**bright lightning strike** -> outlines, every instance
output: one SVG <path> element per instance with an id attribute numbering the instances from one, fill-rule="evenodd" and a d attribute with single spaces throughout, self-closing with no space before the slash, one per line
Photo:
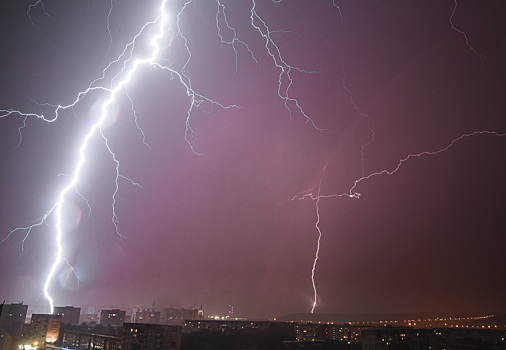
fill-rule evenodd
<path id="1" fill-rule="evenodd" d="M 385 169 L 368 175 L 364 175 L 364 152 L 365 148 L 374 142 L 375 133 L 370 124 L 370 116 L 362 112 L 354 101 L 352 91 L 346 86 L 346 74 L 344 69 L 345 61 L 343 56 L 342 73 L 342 86 L 348 95 L 349 100 L 352 104 L 354 109 L 361 117 L 365 117 L 367 121 L 367 127 L 371 135 L 369 141 L 361 145 L 361 177 L 355 180 L 353 185 L 347 193 L 321 195 L 321 189 L 323 174 L 315 190 L 307 190 L 295 196 L 292 200 L 300 200 L 309 198 L 315 202 L 316 218 L 315 227 L 318 233 L 317 246 L 311 272 L 311 279 L 314 295 L 311 313 L 313 313 L 317 305 L 318 295 L 315 280 L 315 272 L 318 261 L 322 234 L 320 227 L 320 199 L 325 198 L 331 198 L 346 197 L 359 199 L 361 194 L 355 190 L 359 184 L 374 177 L 382 175 L 394 175 L 401 168 L 403 164 L 411 159 L 426 156 L 434 156 L 446 151 L 463 139 L 479 135 L 487 135 L 499 137 L 505 137 L 506 133 L 500 133 L 488 130 L 476 131 L 462 135 L 454 139 L 445 147 L 435 151 L 426 151 L 418 153 L 409 154 L 404 158 L 400 159 L 396 167 L 392 170 Z M 475 48 L 470 43 L 466 32 L 455 26 L 454 22 L 454 18 L 458 5 L 458 0 L 454 0 L 454 7 L 448 20 L 452 29 L 464 38 L 466 46 L 478 57 L 483 61 L 486 57 L 477 52 Z M 342 20 L 342 14 L 340 9 L 334 2 L 334 6 L 338 8 Z M 322 173 L 325 173 L 325 167 Z"/>
<path id="2" fill-rule="evenodd" d="M 59 193 L 56 203 L 39 219 L 31 225 L 10 230 L 2 242 L 18 231 L 25 232 L 21 242 L 23 251 L 24 244 L 32 230 L 46 223 L 50 216 L 54 214 L 55 220 L 55 242 L 56 250 L 53 257 L 53 262 L 44 283 L 43 292 L 50 305 L 51 313 L 54 309 L 54 300 L 50 292 L 51 283 L 61 262 L 68 261 L 64 257 L 63 237 L 65 236 L 63 213 L 66 198 L 71 191 L 75 191 L 86 203 L 91 213 L 88 201 L 80 193 L 77 188 L 80 181 L 83 168 L 87 160 L 87 151 L 92 140 L 99 133 L 115 165 L 115 185 L 112 197 L 112 223 L 117 234 L 122 237 L 119 227 L 119 219 L 116 213 L 116 199 L 118 195 L 120 179 L 125 180 L 135 186 L 142 188 L 140 184 L 122 174 L 120 170 L 120 163 L 101 129 L 110 115 L 111 107 L 116 103 L 118 94 L 124 93 L 129 101 L 135 124 L 142 136 L 142 142 L 149 148 L 145 135 L 139 124 L 133 101 L 128 92 L 128 86 L 139 67 L 149 65 L 167 72 L 183 86 L 190 101 L 187 112 L 185 138 L 193 153 L 199 154 L 195 149 L 193 143 L 194 132 L 189 119 L 196 108 L 201 108 L 205 102 L 225 109 L 240 108 L 236 105 L 225 105 L 195 91 L 188 73 L 188 65 L 193 57 L 187 39 L 181 27 L 180 17 L 194 0 L 186 1 L 176 15 L 175 30 L 169 44 L 178 38 L 182 39 L 187 55 L 186 61 L 179 70 L 162 64 L 160 60 L 162 41 L 168 30 L 167 0 L 163 0 L 160 5 L 158 17 L 154 21 L 146 23 L 128 44 L 124 48 L 120 55 L 103 69 L 102 76 L 92 80 L 87 89 L 78 93 L 74 101 L 67 105 L 53 105 L 45 103 L 39 105 L 53 108 L 53 115 L 49 117 L 43 114 L 27 113 L 11 109 L 0 110 L 0 119 L 19 114 L 23 119 L 23 124 L 18 129 L 20 146 L 23 140 L 23 132 L 28 118 L 37 118 L 49 123 L 55 122 L 63 111 L 74 108 L 85 96 L 94 91 L 101 91 L 108 94 L 108 98 L 102 103 L 98 120 L 90 126 L 78 149 L 78 156 L 69 181 Z M 271 37 L 272 32 L 256 11 L 256 2 L 252 0 L 251 15 L 251 24 L 265 40 L 265 49 L 279 70 L 278 96 L 282 99 L 291 117 L 293 106 L 314 128 L 321 131 L 301 107 L 298 100 L 290 96 L 290 88 L 293 83 L 292 70 L 302 73 L 315 73 L 288 64 L 284 59 L 279 48 Z M 217 7 L 216 16 L 217 33 L 221 42 L 232 47 L 236 58 L 236 72 L 238 64 L 238 56 L 237 45 L 242 45 L 249 53 L 252 59 L 258 64 L 256 57 L 246 42 L 238 38 L 236 30 L 228 22 L 225 6 L 220 0 L 216 0 Z M 147 28 L 158 25 L 157 33 L 150 38 L 151 52 L 147 57 L 134 59 L 136 44 Z M 107 31 L 110 40 L 105 59 L 109 56 L 113 42 L 110 23 L 110 18 L 114 7 L 113 0 L 111 0 L 107 18 Z M 26 14 L 34 27 L 30 13 L 33 8 L 39 6 L 48 17 L 43 1 L 39 0 L 28 7 Z M 119 64 L 120 71 L 112 76 L 109 86 L 101 85 Z M 230 40 L 226 40 L 220 29 L 225 28 L 234 35 Z"/>
<path id="3" fill-rule="evenodd" d="M 150 43 L 153 47 L 151 57 L 143 59 L 136 59 L 131 67 L 128 71 L 123 79 L 117 82 L 115 87 L 110 92 L 109 98 L 103 103 L 99 120 L 93 125 L 85 136 L 79 149 L 79 154 L 78 161 L 74 169 L 72 179 L 60 193 L 59 198 L 54 207 L 56 222 L 56 243 L 57 249 L 53 264 L 47 277 L 44 286 L 44 294 L 50 305 L 51 314 L 54 310 L 54 301 L 50 294 L 50 286 L 57 268 L 62 260 L 63 249 L 62 242 L 63 231 L 62 226 L 62 209 L 67 193 L 76 187 L 86 160 L 85 154 L 91 139 L 97 132 L 101 132 L 100 130 L 108 116 L 110 106 L 115 102 L 117 93 L 131 81 L 132 77 L 140 65 L 153 63 L 158 57 L 160 51 L 159 40 L 163 37 L 168 16 L 165 11 L 165 7 L 167 0 L 163 0 L 160 9 L 160 17 L 155 21 L 159 23 L 159 32 L 152 38 Z M 117 165 L 117 171 L 119 164 L 108 145 L 107 146 Z M 104 138 L 107 145 L 107 139 Z M 117 192 L 117 185 L 115 192 Z"/>
<path id="4" fill-rule="evenodd" d="M 78 156 L 71 175 L 71 179 L 59 193 L 57 201 L 34 224 L 10 230 L 4 241 L 17 231 L 23 232 L 22 247 L 32 230 L 46 223 L 49 217 L 54 214 L 56 225 L 55 240 L 56 250 L 51 267 L 44 284 L 44 294 L 53 313 L 54 301 L 50 293 L 50 288 L 56 272 L 61 263 L 66 261 L 62 240 L 65 235 L 62 212 L 69 193 L 74 191 L 87 203 L 86 199 L 80 194 L 77 187 L 82 178 L 82 170 L 87 161 L 87 151 L 94 137 L 101 137 L 115 165 L 115 186 L 112 198 L 112 222 L 118 235 L 122 236 L 119 229 L 119 220 L 115 210 L 119 187 L 119 180 L 125 180 L 135 186 L 142 188 L 140 184 L 120 173 L 120 163 L 102 130 L 107 119 L 120 94 L 124 94 L 128 99 L 136 127 L 142 135 L 142 142 L 149 148 L 145 135 L 139 124 L 133 101 L 128 92 L 128 86 L 141 66 L 150 66 L 161 71 L 169 73 L 185 89 L 189 102 L 186 118 L 185 139 L 193 152 L 199 154 L 193 143 L 194 132 L 191 126 L 190 117 L 195 109 L 203 108 L 204 104 L 216 105 L 224 109 L 240 108 L 236 105 L 226 105 L 200 94 L 194 89 L 188 70 L 192 57 L 189 41 L 181 25 L 181 16 L 195 0 L 187 0 L 175 16 L 175 26 L 172 37 L 168 39 L 170 45 L 176 40 L 181 40 L 184 46 L 186 59 L 180 69 L 162 63 L 161 55 L 166 46 L 161 45 L 168 32 L 167 0 L 163 0 L 160 5 L 158 17 L 151 22 L 146 23 L 134 37 L 132 41 L 126 45 L 120 55 L 106 66 L 101 76 L 91 82 L 85 90 L 79 93 L 70 105 L 57 105 L 41 104 L 52 109 L 54 114 L 48 117 L 42 114 L 26 113 L 10 109 L 0 110 L 0 119 L 16 114 L 22 116 L 22 124 L 19 128 L 19 144 L 22 144 L 22 133 L 28 118 L 37 118 L 50 123 L 56 121 L 64 110 L 72 109 L 88 94 L 93 91 L 100 91 L 107 94 L 107 100 L 102 103 L 100 117 L 88 130 L 78 148 Z M 312 314 L 316 308 L 318 299 L 316 273 L 322 236 L 320 212 L 321 199 L 326 199 L 339 197 L 360 198 L 360 194 L 357 190 L 359 184 L 374 177 L 384 175 L 393 175 L 409 160 L 420 157 L 437 155 L 447 150 L 463 139 L 479 135 L 502 137 L 506 134 L 487 130 L 468 133 L 454 139 L 445 147 L 438 150 L 411 154 L 400 160 L 395 168 L 364 175 L 364 149 L 374 141 L 375 134 L 371 127 L 369 115 L 362 112 L 354 100 L 352 92 L 346 84 L 346 77 L 343 57 L 342 71 L 342 86 L 348 95 L 349 100 L 360 117 L 366 118 L 370 139 L 361 146 L 361 173 L 347 192 L 338 194 L 321 194 L 324 170 L 316 188 L 294 197 L 293 200 L 309 198 L 315 202 L 316 218 L 315 228 L 318 234 L 317 244 L 311 271 L 311 278 L 313 293 Z M 317 71 L 303 69 L 289 63 L 272 34 L 284 31 L 271 29 L 265 20 L 258 14 L 256 0 L 251 0 L 249 15 L 250 25 L 260 36 L 263 41 L 263 48 L 279 73 L 277 84 L 277 93 L 291 117 L 295 114 L 301 115 L 307 123 L 320 132 L 324 131 L 309 114 L 304 111 L 297 99 L 293 97 L 292 90 L 294 81 L 293 72 L 316 75 Z M 216 28 L 218 37 L 221 43 L 231 48 L 235 56 L 235 71 L 238 72 L 240 49 L 245 50 L 251 59 L 258 65 L 258 60 L 247 41 L 242 39 L 227 17 L 226 7 L 221 0 L 216 0 Z M 150 27 L 155 27 L 159 30 L 150 39 L 151 51 L 143 58 L 134 58 L 137 43 Z M 473 53 L 484 59 L 470 44 L 466 33 L 455 26 L 453 20 L 458 7 L 456 0 L 449 21 L 452 29 L 464 37 L 466 44 Z M 105 59 L 109 57 L 113 44 L 110 22 L 110 17 L 113 10 L 113 0 L 111 0 L 107 20 L 107 32 L 110 40 Z M 29 6 L 26 13 L 32 25 L 31 11 L 39 6 L 48 17 L 43 1 L 39 0 Z M 340 8 L 334 0 L 332 4 L 338 10 L 341 20 L 344 20 Z M 116 75 L 110 72 L 120 67 Z M 275 4 L 283 0 L 273 0 Z"/>
<path id="5" fill-rule="evenodd" d="M 315 225 L 315 227 L 318 233 L 317 246 L 311 272 L 311 278 L 314 295 L 314 299 L 313 304 L 311 310 L 313 314 L 317 304 L 317 291 L 315 279 L 315 273 L 319 256 L 321 238 L 322 234 L 319 224 L 320 224 L 320 209 L 319 205 L 320 199 L 321 184 L 323 177 L 319 181 L 317 193 L 317 197 L 315 201 L 316 214 L 317 218 Z M 325 172 L 325 168 L 323 172 Z"/>
<path id="6" fill-rule="evenodd" d="M 506 133 L 500 133 L 495 131 L 483 130 L 481 131 L 475 131 L 471 133 L 464 134 L 454 139 L 444 147 L 434 151 L 426 151 L 409 154 L 405 157 L 399 160 L 395 168 L 391 170 L 386 169 L 363 176 L 355 180 L 348 192 L 335 194 L 321 194 L 321 188 L 323 176 L 320 179 L 317 187 L 312 190 L 307 190 L 293 197 L 292 200 L 301 200 L 309 198 L 315 202 L 316 214 L 316 220 L 315 227 L 318 233 L 317 246 L 311 272 L 311 278 L 314 296 L 311 312 L 312 314 L 316 306 L 318 297 L 315 279 L 315 272 L 319 256 L 320 246 L 322 236 L 322 232 L 320 228 L 320 200 L 333 198 L 346 197 L 360 199 L 361 193 L 355 191 L 360 183 L 375 177 L 383 175 L 393 175 L 397 173 L 405 163 L 412 159 L 428 156 L 435 156 L 448 150 L 464 139 L 481 135 L 485 135 L 497 137 L 506 137 Z M 325 173 L 326 165 L 323 170 L 323 174 Z"/>

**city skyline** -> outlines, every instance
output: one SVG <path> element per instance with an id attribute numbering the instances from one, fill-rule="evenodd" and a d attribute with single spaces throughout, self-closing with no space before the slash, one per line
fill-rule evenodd
<path id="1" fill-rule="evenodd" d="M 64 256 L 69 265 L 61 264 L 51 285 L 56 305 L 203 305 L 212 315 L 233 305 L 238 315 L 267 318 L 310 310 L 314 300 L 312 269 L 318 294 L 315 313 L 458 312 L 506 312 L 502 272 L 506 227 L 501 217 L 505 207 L 506 105 L 502 102 L 506 81 L 506 27 L 502 22 L 506 7 L 502 2 L 431 1 L 422 3 L 397 1 L 358 2 L 246 1 L 231 2 L 189 1 L 178 22 L 192 56 L 185 68 L 194 90 L 230 109 L 207 103 L 197 106 L 188 120 L 195 134 L 187 136 L 188 95 L 176 76 L 155 65 L 139 68 L 126 92 L 122 90 L 101 133 L 108 139 L 107 147 L 99 135 L 93 138 L 78 190 L 66 198 Z M 42 290 L 54 247 L 54 217 L 29 234 L 19 230 L 7 238 L 10 229 L 29 226 L 50 209 L 74 165 L 80 139 L 107 95 L 95 90 L 52 123 L 5 112 L 10 109 L 49 116 L 56 105 L 69 105 L 121 52 L 145 23 L 156 20 L 159 2 L 66 2 L 54 0 L 31 8 L 28 3 L 7 4 L 0 20 L 5 63 L 0 69 L 2 80 L 0 96 L 0 161 L 3 168 L 0 223 L 3 242 L 0 246 L 0 295 L 7 300 L 43 304 Z M 168 3 L 167 36 L 159 62 L 180 71 L 189 57 L 181 36 L 175 36 L 176 16 L 185 2 Z M 265 46 L 265 39 L 251 24 L 252 5 L 269 30 L 271 50 L 277 47 L 291 74 L 281 76 L 281 92 L 290 85 L 288 107 L 278 93 L 280 72 Z M 121 166 L 118 195 L 115 199 L 115 164 L 107 152 L 110 145 Z M 152 26 L 138 41 L 133 55 L 144 54 Z M 120 235 L 115 232 L 112 209 L 114 201 Z M 108 74 L 102 86 L 114 83 Z M 321 231 L 317 265 L 314 260 Z M 237 36 L 242 42 L 227 43 Z"/>

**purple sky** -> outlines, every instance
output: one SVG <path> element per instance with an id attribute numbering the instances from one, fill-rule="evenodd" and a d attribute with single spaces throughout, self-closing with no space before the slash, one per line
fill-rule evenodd
<path id="1" fill-rule="evenodd" d="M 193 56 L 186 69 L 196 91 L 223 104 L 241 106 L 226 110 L 205 103 L 190 116 L 196 155 L 185 141 L 185 125 L 189 100 L 182 85 L 167 72 L 152 66 L 141 67 L 127 88 L 150 148 L 143 144 L 126 95 L 120 92 L 109 125 L 103 131 L 121 164 L 121 173 L 143 186 L 143 190 L 120 178 L 116 206 L 122 238 L 116 234 L 111 221 L 115 166 L 100 136 L 94 137 L 78 189 L 92 207 L 90 214 L 84 201 L 72 192 L 66 202 L 65 256 L 78 274 L 79 284 L 63 263 L 51 288 L 57 305 L 166 306 L 204 306 L 206 313 L 226 313 L 230 303 L 240 316 L 265 317 L 312 310 L 311 271 L 318 237 L 315 200 L 290 200 L 305 190 L 326 195 L 347 193 L 360 176 L 394 168 L 406 155 L 442 149 L 459 136 L 479 130 L 506 132 L 506 26 L 504 1 L 459 1 L 451 23 L 454 1 L 336 1 L 343 16 L 331 1 L 257 1 L 256 10 L 272 31 L 271 36 L 289 65 L 317 73 L 303 74 L 293 70 L 290 94 L 323 132 L 317 131 L 295 107 L 291 116 L 277 93 L 279 72 L 250 20 L 251 0 L 223 1 L 229 24 L 236 29 L 238 38 L 248 43 L 258 62 L 239 43 L 237 73 L 233 48 L 220 42 L 216 27 L 217 2 L 199 0 L 190 3 L 179 19 Z M 506 137 L 480 135 L 461 140 L 442 154 L 409 159 L 394 175 L 376 176 L 361 182 L 356 189 L 361 198 L 320 198 L 321 247 L 315 276 L 319 297 L 315 312 L 418 312 L 447 311 L 506 312 L 505 247 Z M 2 64 L 0 68 L 0 108 L 51 115 L 51 108 L 33 102 L 68 105 L 116 58 L 145 22 L 156 19 L 159 1 L 112 1 L 88 1 L 45 0 L 46 17 L 39 5 L 30 11 L 34 26 L 26 14 L 30 2 L 20 0 L 4 6 L 0 19 Z M 0 223 L 3 238 L 15 227 L 29 225 L 51 208 L 72 171 L 81 139 L 106 94 L 93 92 L 51 124 L 29 117 L 20 147 L 18 129 L 24 122 L 19 114 L 0 119 L 1 208 Z M 54 250 L 54 219 L 50 217 L 46 225 L 33 231 L 20 248 L 25 233 L 19 231 L 0 245 L 0 300 L 45 305 L 41 292 Z M 180 37 L 164 47 L 161 63 L 180 70 L 188 56 Z M 170 28 L 175 29 L 175 16 L 183 3 L 169 0 Z M 146 53 L 146 40 L 140 38 L 133 55 Z M 232 32 L 221 25 L 223 37 L 230 41 Z M 108 12 L 112 44 L 107 29 Z"/>

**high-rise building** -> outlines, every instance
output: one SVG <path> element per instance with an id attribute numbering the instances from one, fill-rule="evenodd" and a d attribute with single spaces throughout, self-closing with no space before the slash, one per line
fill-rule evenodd
<path id="1" fill-rule="evenodd" d="M 181 332 L 182 328 L 179 326 L 174 326 L 154 324 L 125 323 L 123 327 L 124 350 L 179 350 L 181 346 Z"/>
<path id="2" fill-rule="evenodd" d="M 135 312 L 134 323 L 156 324 L 160 324 L 161 322 L 161 312 L 157 311 L 153 308 L 143 308 Z"/>
<path id="3" fill-rule="evenodd" d="M 9 334 L 10 337 L 16 337 L 20 335 L 22 330 L 23 325 L 25 321 L 28 306 L 21 303 L 13 304 L 5 304 L 5 302 L 0 305 L 0 329 Z"/>
<path id="4" fill-rule="evenodd" d="M 63 324 L 76 325 L 80 324 L 79 323 L 81 308 L 79 308 L 71 306 L 67 306 L 63 307 L 54 307 L 54 314 L 57 315 L 62 315 L 61 322 Z"/>
<path id="5" fill-rule="evenodd" d="M 100 321 L 99 323 L 106 326 L 112 325 L 113 326 L 121 326 L 125 323 L 126 311 L 117 309 L 113 309 L 109 310 L 103 309 L 105 310 L 101 310 L 100 315 Z"/>
<path id="6" fill-rule="evenodd" d="M 55 343 L 58 339 L 62 315 L 40 314 L 32 314 L 30 326 L 29 338 L 33 343 L 37 343 L 39 349 L 44 348 L 46 344 Z"/>
<path id="7" fill-rule="evenodd" d="M 201 306 L 201 309 L 191 308 L 166 308 L 162 310 L 162 318 L 161 320 L 163 324 L 172 325 L 183 325 L 185 320 L 204 320 L 204 312 Z"/>

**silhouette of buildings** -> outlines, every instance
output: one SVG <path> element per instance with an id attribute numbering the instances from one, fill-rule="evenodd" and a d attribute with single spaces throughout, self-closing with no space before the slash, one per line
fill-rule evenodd
<path id="1" fill-rule="evenodd" d="M 422 329 L 417 329 L 405 327 L 382 327 L 382 328 L 363 330 L 362 335 L 362 350 L 417 349 L 424 349 L 441 350 L 445 349 L 488 350 L 506 350 L 506 330 L 500 330 L 470 329 L 446 328 Z"/>
<path id="2" fill-rule="evenodd" d="M 5 330 L 12 336 L 18 336 L 21 334 L 22 328 L 26 318 L 27 310 L 28 306 L 21 303 L 11 304 L 0 304 L 0 328 Z"/>
<path id="3" fill-rule="evenodd" d="M 64 332 L 62 344 L 64 348 L 72 349 L 95 350 L 118 350 L 122 349 L 123 343 L 122 337 L 83 332 L 71 330 L 68 330 Z"/>
<path id="4" fill-rule="evenodd" d="M 373 328 L 372 326 L 362 325 L 355 325 L 343 324 L 339 325 L 329 324 L 298 323 L 294 325 L 297 340 L 302 341 L 325 341 L 329 340 L 334 341 L 341 341 L 350 344 L 361 344 L 361 335 L 363 330 Z"/>
<path id="5" fill-rule="evenodd" d="M 153 324 L 125 323 L 123 329 L 124 350 L 179 350 L 181 346 L 181 327 L 177 326 Z"/>
<path id="6" fill-rule="evenodd" d="M 54 343 L 58 340 L 61 321 L 62 315 L 40 314 L 32 314 L 31 322 L 28 333 L 28 340 L 35 345 L 37 345 L 39 349 L 44 349 L 46 345 Z"/>
<path id="7" fill-rule="evenodd" d="M 100 311 L 100 319 L 99 323 L 105 326 L 122 326 L 125 322 L 126 315 L 126 311 L 117 309 L 111 309 L 109 310 L 105 309 Z"/>
<path id="8" fill-rule="evenodd" d="M 17 341 L 21 335 L 26 316 L 28 306 L 22 303 L 12 304 L 5 304 L 5 302 L 0 305 L 0 349 L 9 349 L 14 346 Z"/>
<path id="9" fill-rule="evenodd" d="M 271 328 L 272 325 L 285 326 L 291 329 L 293 328 L 293 324 L 282 322 L 260 321 L 236 320 L 186 320 L 184 326 L 184 332 L 196 332 L 204 330 L 208 330 L 212 332 L 219 332 L 224 333 L 229 331 L 240 330 L 265 330 Z"/>
<path id="10" fill-rule="evenodd" d="M 201 309 L 189 308 L 167 308 L 163 309 L 161 314 L 162 318 L 162 324 L 171 325 L 183 325 L 185 320 L 204 320 L 204 312 L 201 306 Z"/>
<path id="11" fill-rule="evenodd" d="M 161 312 L 153 308 L 142 308 L 138 310 L 137 310 L 134 315 L 134 322 L 136 323 L 153 324 L 160 324 L 161 322 Z"/>
<path id="12" fill-rule="evenodd" d="M 56 315 L 60 315 L 62 316 L 61 320 L 62 324 L 78 325 L 80 320 L 80 318 L 81 308 L 79 308 L 71 306 L 67 306 L 63 307 L 54 307 L 54 314 Z"/>

